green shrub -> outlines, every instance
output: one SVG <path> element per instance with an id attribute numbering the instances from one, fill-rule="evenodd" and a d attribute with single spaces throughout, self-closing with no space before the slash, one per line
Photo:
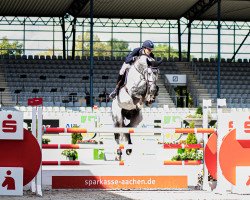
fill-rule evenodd
<path id="1" fill-rule="evenodd" d="M 61 154 L 69 158 L 72 158 L 72 160 L 77 160 L 78 158 L 78 152 L 76 150 L 72 149 L 67 149 L 69 150 L 64 150 Z"/>
<path id="2" fill-rule="evenodd" d="M 48 138 L 42 138 L 42 144 L 48 144 L 51 140 Z"/>
<path id="3" fill-rule="evenodd" d="M 71 136 L 71 142 L 72 144 L 76 144 L 78 140 L 82 140 L 83 138 L 82 134 L 80 133 L 72 133 Z"/>
<path id="4" fill-rule="evenodd" d="M 187 139 L 186 140 L 186 144 L 197 144 L 197 139 L 194 133 L 188 133 Z"/>
<path id="5" fill-rule="evenodd" d="M 197 152 L 191 151 L 185 151 L 184 153 L 175 155 L 176 156 L 173 156 L 171 160 L 173 161 L 188 160 L 203 160 L 203 153 L 200 153 L 196 151 Z"/>
<path id="6" fill-rule="evenodd" d="M 203 115 L 203 111 L 201 106 L 200 106 L 196 109 L 196 113 L 195 114 L 199 115 L 197 114 L 202 115 Z"/>
<path id="7" fill-rule="evenodd" d="M 71 142 L 72 144 L 76 144 L 78 140 L 82 140 L 83 138 L 82 134 L 80 133 L 72 133 L 71 136 Z M 71 128 L 79 128 L 79 126 L 75 125 Z"/>
<path id="8" fill-rule="evenodd" d="M 180 155 L 182 154 L 178 154 L 174 156 L 173 156 L 171 160 L 173 161 L 177 161 L 181 160 L 181 159 Z"/>

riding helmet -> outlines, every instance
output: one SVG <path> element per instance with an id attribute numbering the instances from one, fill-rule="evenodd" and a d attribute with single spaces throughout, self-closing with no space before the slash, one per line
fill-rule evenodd
<path id="1" fill-rule="evenodd" d="M 153 49 L 154 48 L 154 44 L 151 40 L 147 40 L 143 42 L 142 47 L 144 48 Z"/>

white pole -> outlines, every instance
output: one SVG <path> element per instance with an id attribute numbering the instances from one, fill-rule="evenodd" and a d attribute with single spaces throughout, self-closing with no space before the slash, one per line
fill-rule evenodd
<path id="1" fill-rule="evenodd" d="M 43 119 L 42 114 L 42 107 L 38 107 L 37 120 L 37 134 L 38 132 L 37 136 L 37 140 L 39 144 L 41 150 L 42 152 L 42 123 Z M 42 196 L 42 162 L 39 169 L 39 170 L 36 177 L 36 184 L 37 182 L 36 189 L 36 193 L 38 196 Z"/>
<path id="2" fill-rule="evenodd" d="M 211 191 L 211 189 L 209 185 L 208 178 L 208 170 L 205 164 L 205 149 L 203 151 L 203 182 L 202 189 L 207 191 Z M 210 106 L 211 108 L 211 100 L 203 100 L 203 128 L 208 128 L 208 110 Z M 205 148 L 207 143 L 208 141 L 208 134 L 206 133 L 203 134 L 204 148 Z"/>
<path id="3" fill-rule="evenodd" d="M 214 193 L 221 194 L 226 194 L 228 188 L 228 184 L 227 181 L 223 175 L 220 167 L 219 160 L 220 160 L 219 155 L 220 149 L 222 142 L 223 138 L 225 135 L 228 128 L 228 125 L 223 121 L 226 121 L 225 117 L 225 113 L 224 116 L 222 112 L 222 107 L 226 106 L 226 99 L 217 99 L 217 131 L 218 129 L 217 136 L 217 185 L 215 191 L 214 189 Z"/>
<path id="4" fill-rule="evenodd" d="M 32 119 L 31 130 L 34 137 L 36 138 L 36 107 L 32 107 Z M 31 190 L 34 194 L 36 191 L 36 177 L 32 180 L 31 185 Z"/>

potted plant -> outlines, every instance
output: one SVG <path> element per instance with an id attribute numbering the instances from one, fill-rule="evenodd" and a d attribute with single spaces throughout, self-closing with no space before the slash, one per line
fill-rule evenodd
<path id="1" fill-rule="evenodd" d="M 83 138 L 83 137 L 81 133 L 72 133 L 71 136 L 71 142 L 72 144 L 76 144 L 79 142 L 77 141 L 81 141 Z M 75 125 L 71 128 L 79 128 L 79 126 Z"/>
<path id="2" fill-rule="evenodd" d="M 71 136 L 71 142 L 72 144 L 76 144 L 79 142 L 77 141 L 82 141 L 83 137 L 81 133 L 72 133 Z"/>
<path id="3" fill-rule="evenodd" d="M 172 161 L 185 160 L 192 160 L 194 161 L 199 160 L 203 160 L 203 153 L 201 153 L 195 149 L 191 149 L 188 148 L 184 149 L 178 149 L 177 153 L 179 153 L 171 159 Z M 189 145 L 193 145 L 197 144 L 197 139 L 194 133 L 189 133 L 186 139 L 186 140 L 179 141 L 179 143 Z M 190 123 L 190 127 L 193 128 L 194 126 L 194 122 Z"/>
<path id="4" fill-rule="evenodd" d="M 72 149 L 66 149 L 68 150 L 64 150 L 61 154 L 67 157 L 67 159 L 72 160 L 77 160 L 78 158 L 78 152 L 76 150 Z"/>
<path id="5" fill-rule="evenodd" d="M 48 138 L 42 138 L 42 144 L 48 144 L 51 140 Z"/>

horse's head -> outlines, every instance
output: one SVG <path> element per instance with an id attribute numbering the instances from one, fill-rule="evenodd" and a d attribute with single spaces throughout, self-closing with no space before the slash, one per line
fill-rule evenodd
<path id="1" fill-rule="evenodd" d="M 147 88 L 146 101 L 146 105 L 149 105 L 155 101 L 156 96 L 158 96 L 158 92 L 159 88 L 156 84 L 157 80 L 158 80 L 159 70 L 158 66 L 162 63 L 162 59 L 161 61 L 151 61 L 147 59 L 148 68 L 147 69 L 145 73 L 145 78 L 147 81 Z"/>

